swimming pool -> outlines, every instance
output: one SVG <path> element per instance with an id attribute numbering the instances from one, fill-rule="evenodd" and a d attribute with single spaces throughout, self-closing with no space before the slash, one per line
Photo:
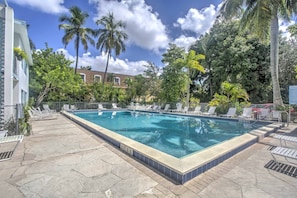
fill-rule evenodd
<path id="1" fill-rule="evenodd" d="M 228 140 L 234 137 L 239 136 L 245 133 L 268 124 L 269 123 L 253 124 L 253 125 L 232 120 L 227 120 L 202 117 L 193 117 L 174 115 L 145 112 L 123 111 L 114 112 L 112 111 L 101 111 L 99 116 L 97 112 L 75 112 L 74 114 L 93 123 L 97 124 L 112 131 L 141 143 L 178 158 L 184 157 L 195 152 L 200 151 L 206 148 Z"/>
<path id="2" fill-rule="evenodd" d="M 134 158 L 141 161 L 157 171 L 162 175 L 176 183 L 182 184 L 190 180 L 200 174 L 215 166 L 255 143 L 260 139 L 275 131 L 283 126 L 283 123 L 271 123 L 265 126 L 253 130 L 249 132 L 240 132 L 230 139 L 218 142 L 201 150 L 187 154 L 182 157 L 176 157 L 144 144 L 131 139 L 111 130 L 92 122 L 78 116 L 79 112 L 70 112 L 62 111 L 61 113 L 65 116 L 113 145 Z M 189 116 L 193 119 L 200 119 L 204 118 L 208 119 L 212 126 L 215 121 L 219 120 L 223 121 L 229 120 L 216 117 Z M 169 124 L 166 122 L 161 122 L 161 124 L 159 119 L 159 124 L 154 125 L 161 129 Z M 178 141 L 174 138 L 169 138 L 169 144 L 176 144 Z M 94 111 L 87 115 L 98 117 L 98 111 Z M 113 117 L 115 120 L 117 115 L 121 114 L 119 110 Z M 109 119 L 112 118 L 110 114 L 106 112 L 106 116 L 110 115 Z M 180 121 L 186 117 L 179 117 Z M 168 113 L 169 119 L 173 118 Z M 233 120 L 233 124 L 239 121 Z M 186 129 L 191 125 L 186 125 L 185 129 Z M 129 122 L 124 125 L 131 125 Z M 188 138 L 189 134 L 184 137 Z M 191 123 L 191 119 L 187 122 Z M 102 117 L 105 112 L 103 112 Z M 186 132 L 187 130 L 182 130 Z"/>

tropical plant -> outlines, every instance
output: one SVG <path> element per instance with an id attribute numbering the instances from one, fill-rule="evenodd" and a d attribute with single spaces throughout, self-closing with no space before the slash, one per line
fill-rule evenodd
<path id="1" fill-rule="evenodd" d="M 244 90 L 240 84 L 232 83 L 226 81 L 221 84 L 221 88 L 220 93 L 221 94 L 215 93 L 213 99 L 209 102 L 208 106 L 218 106 L 218 111 L 220 111 L 220 113 L 224 113 L 230 107 L 235 107 L 239 105 L 237 104 L 243 104 L 240 106 L 246 106 L 248 103 L 249 97 L 246 91 L 247 90 Z"/>
<path id="2" fill-rule="evenodd" d="M 271 0 L 225 0 L 222 6 L 220 11 L 222 15 L 228 18 L 242 14 L 241 21 L 241 29 L 247 29 L 252 30 L 257 36 L 265 41 L 270 35 L 270 60 L 271 74 L 273 89 L 273 100 L 274 106 L 283 105 L 283 101 L 281 95 L 278 74 L 278 67 L 279 35 L 279 17 L 281 17 L 285 20 L 290 20 L 292 16 L 297 10 L 297 1 Z"/>
<path id="3" fill-rule="evenodd" d="M 200 99 L 193 97 L 191 97 L 190 100 L 190 106 L 188 107 L 193 108 L 194 108 L 199 105 L 200 101 Z"/>
<path id="4" fill-rule="evenodd" d="M 107 52 L 107 57 L 106 66 L 103 79 L 103 87 L 105 80 L 108 69 L 109 64 L 109 60 L 111 57 L 112 51 L 114 50 L 116 56 L 120 55 L 120 53 L 125 51 L 125 47 L 124 40 L 128 39 L 128 38 L 127 34 L 122 30 L 125 28 L 125 24 L 121 21 L 116 21 L 114 17 L 113 13 L 110 13 L 106 16 L 104 16 L 100 19 L 96 21 L 96 25 L 100 25 L 104 28 L 97 30 L 96 35 L 100 36 L 99 37 L 98 40 L 96 44 L 96 48 L 101 50 L 99 51 L 105 51 L 106 54 Z"/>
<path id="5" fill-rule="evenodd" d="M 14 53 L 18 60 L 22 60 L 23 59 L 27 60 L 27 54 L 24 52 L 26 51 L 24 51 L 20 48 L 19 47 L 15 47 L 14 49 Z"/>
<path id="6" fill-rule="evenodd" d="M 32 126 L 31 125 L 29 121 L 30 117 L 29 111 L 30 109 L 29 107 L 31 106 L 31 101 L 29 101 L 30 104 L 27 104 L 27 105 L 23 107 L 24 117 L 20 119 L 19 120 L 19 126 L 20 124 L 19 128 L 20 132 L 25 135 L 30 135 L 31 133 Z"/>
<path id="7" fill-rule="evenodd" d="M 198 62 L 205 59 L 205 55 L 201 54 L 195 54 L 197 53 L 193 50 L 191 50 L 187 53 L 183 53 L 183 58 L 180 58 L 176 59 L 175 63 L 178 64 L 179 64 L 184 68 L 186 69 L 188 78 L 187 81 L 187 91 L 186 106 L 189 106 L 190 98 L 190 91 L 191 77 L 190 79 L 191 70 L 197 70 L 203 73 L 205 73 L 205 71 L 204 67 Z"/>
<path id="8" fill-rule="evenodd" d="M 82 12 L 77 6 L 74 6 L 69 9 L 71 16 L 65 15 L 60 16 L 59 21 L 61 22 L 65 22 L 66 23 L 62 24 L 59 25 L 59 29 L 64 29 L 65 33 L 65 34 L 62 39 L 62 41 L 66 49 L 66 47 L 70 41 L 74 39 L 74 45 L 76 52 L 75 73 L 76 75 L 78 64 L 78 57 L 80 41 L 84 48 L 85 52 L 88 48 L 88 42 L 93 45 L 95 44 L 95 43 L 92 37 L 93 36 L 95 35 L 95 31 L 90 28 L 82 27 L 86 23 L 86 19 L 90 16 L 86 12 Z"/>

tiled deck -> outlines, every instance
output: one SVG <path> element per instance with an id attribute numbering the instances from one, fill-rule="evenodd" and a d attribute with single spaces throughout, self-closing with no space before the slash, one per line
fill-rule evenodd
<path id="1" fill-rule="evenodd" d="M 269 137 L 255 144 L 188 182 L 183 185 L 177 185 L 161 176 L 148 167 L 137 161 L 59 114 L 57 120 L 33 121 L 33 135 L 24 138 L 23 142 L 19 145 L 11 160 L 0 162 L 0 197 L 188 197 L 227 197 L 296 197 L 297 191 L 297 179 L 265 168 L 265 164 L 272 159 L 268 149 L 271 144 L 278 145 L 279 141 Z M 296 125 L 292 124 L 279 131 L 289 132 L 296 129 Z M 297 148 L 296 144 L 291 146 Z"/>

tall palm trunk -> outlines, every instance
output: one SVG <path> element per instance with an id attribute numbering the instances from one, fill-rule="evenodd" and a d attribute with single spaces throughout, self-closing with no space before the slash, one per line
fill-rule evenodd
<path id="1" fill-rule="evenodd" d="M 111 51 L 109 50 L 108 52 L 106 66 L 104 74 L 102 86 L 104 87 L 104 83 L 105 83 L 106 76 L 108 69 L 109 64 L 109 60 L 111 56 Z"/>
<path id="2" fill-rule="evenodd" d="M 188 68 L 188 75 L 187 90 L 187 94 L 186 101 L 187 99 L 186 103 L 186 107 L 187 105 L 189 108 L 190 99 L 190 85 L 191 81 L 190 74 L 190 68 Z"/>
<path id="3" fill-rule="evenodd" d="M 79 38 L 80 40 L 79 35 L 77 32 L 76 48 L 76 58 L 75 71 L 75 75 L 77 73 L 78 61 L 79 46 Z"/>
<path id="4" fill-rule="evenodd" d="M 278 72 L 279 46 L 279 41 L 278 37 L 279 27 L 277 14 L 275 14 L 271 22 L 270 49 L 270 64 L 271 74 L 273 89 L 273 102 L 275 107 L 281 105 L 279 106 L 283 106 L 283 101 L 281 95 L 279 83 Z"/>

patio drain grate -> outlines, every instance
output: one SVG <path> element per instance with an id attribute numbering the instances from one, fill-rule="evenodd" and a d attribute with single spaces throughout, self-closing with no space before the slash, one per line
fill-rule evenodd
<path id="1" fill-rule="evenodd" d="M 8 152 L 4 152 L 0 153 L 0 161 L 3 160 L 10 159 L 12 157 L 13 153 L 13 151 L 6 151 Z"/>
<path id="2" fill-rule="evenodd" d="M 267 150 L 271 151 L 272 150 L 277 147 L 275 146 L 268 146 Z"/>
<path id="3" fill-rule="evenodd" d="M 270 169 L 276 171 L 280 173 L 285 174 L 292 177 L 297 178 L 297 167 L 282 163 L 279 163 L 280 166 L 277 165 L 277 162 L 273 161 L 275 160 L 270 160 L 264 167 L 268 169 Z"/>

